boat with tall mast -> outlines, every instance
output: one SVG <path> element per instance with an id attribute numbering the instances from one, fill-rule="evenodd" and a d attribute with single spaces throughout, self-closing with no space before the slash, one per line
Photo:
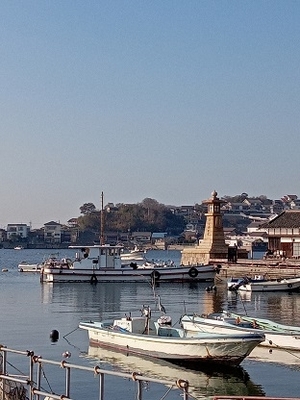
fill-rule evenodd
<path id="1" fill-rule="evenodd" d="M 134 263 L 125 266 L 122 264 L 121 253 L 124 247 L 120 245 L 115 245 L 105 244 L 104 227 L 103 193 L 102 191 L 101 200 L 102 205 L 100 216 L 100 244 L 85 246 L 74 245 L 68 247 L 75 250 L 75 259 L 70 263 L 63 263 L 59 265 L 54 265 L 46 262 L 40 272 L 40 281 L 46 283 L 89 282 L 94 284 L 98 283 L 123 282 L 141 282 L 155 284 L 161 282 L 195 282 L 199 281 L 206 282 L 210 282 L 214 281 L 216 274 L 219 273 L 221 266 L 205 264 L 182 266 L 174 263 L 168 264 L 145 263 L 141 265 Z"/>

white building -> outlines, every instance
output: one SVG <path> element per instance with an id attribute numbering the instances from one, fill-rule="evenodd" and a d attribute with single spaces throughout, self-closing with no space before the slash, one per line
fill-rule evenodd
<path id="1" fill-rule="evenodd" d="M 10 240 L 13 238 L 17 237 L 18 238 L 27 238 L 31 227 L 25 224 L 8 224 L 7 227 L 7 239 Z"/>
<path id="2" fill-rule="evenodd" d="M 54 221 L 50 221 L 50 222 L 44 224 L 44 241 L 48 243 L 61 243 L 62 231 L 62 226 L 61 224 Z"/>

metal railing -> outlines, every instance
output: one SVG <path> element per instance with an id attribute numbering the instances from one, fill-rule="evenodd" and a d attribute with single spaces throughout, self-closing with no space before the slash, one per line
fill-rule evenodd
<path id="1" fill-rule="evenodd" d="M 76 400 L 70 397 L 71 383 L 71 370 L 78 370 L 85 371 L 94 375 L 99 376 L 98 391 L 99 389 L 99 400 L 104 400 L 104 379 L 105 375 L 129 379 L 137 383 L 137 400 L 142 400 L 143 388 L 142 382 L 151 382 L 163 385 L 169 388 L 169 390 L 174 389 L 179 390 L 181 397 L 185 400 L 190 398 L 188 391 L 189 385 L 188 381 L 181 379 L 174 381 L 148 377 L 136 372 L 129 373 L 113 371 L 103 369 L 98 366 L 91 367 L 73 364 L 66 361 L 67 360 L 56 361 L 45 359 L 40 356 L 35 355 L 33 351 L 22 351 L 11 349 L 0 345 L 0 356 L 2 359 L 2 367 L 0 370 L 0 382 L 5 382 L 7 387 L 8 383 L 21 385 L 28 390 L 28 396 L 29 400 L 40 400 L 46 397 L 50 400 L 61 400 L 63 399 Z M 46 364 L 55 366 L 64 371 L 64 393 L 53 393 L 42 388 L 42 377 L 44 376 L 43 367 Z M 28 375 L 14 375 L 8 373 L 8 366 L 11 365 L 8 359 L 8 353 L 23 356 L 28 358 Z M 1 399 L 5 399 L 5 395 L 4 391 L 5 385 L 2 383 L 0 391 L 2 390 L 2 395 Z M 20 397 L 21 400 L 26 397 Z"/>

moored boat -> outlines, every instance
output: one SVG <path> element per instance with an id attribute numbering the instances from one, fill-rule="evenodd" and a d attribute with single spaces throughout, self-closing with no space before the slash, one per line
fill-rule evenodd
<path id="1" fill-rule="evenodd" d="M 300 288 L 300 277 L 284 278 L 269 280 L 264 277 L 260 275 L 253 278 L 243 277 L 245 278 L 232 278 L 228 280 L 227 285 L 228 290 L 233 291 L 246 291 L 250 292 L 283 291 L 289 292 L 294 291 L 298 291 Z"/>
<path id="2" fill-rule="evenodd" d="M 99 282 L 103 283 L 114 282 L 142 282 L 146 283 L 150 281 L 151 283 L 166 282 L 181 282 L 214 281 L 215 276 L 220 270 L 221 266 L 207 265 L 183 266 L 176 266 L 175 264 L 165 265 L 159 265 L 155 263 L 148 263 L 143 265 L 139 265 L 135 263 L 125 266 L 122 265 L 120 254 L 122 246 L 100 245 L 92 246 L 70 246 L 70 248 L 75 249 L 76 253 L 74 261 L 70 263 L 57 265 L 45 264 L 41 270 L 41 281 L 50 283 L 61 282 L 86 282 L 95 283 Z"/>
<path id="3" fill-rule="evenodd" d="M 30 263 L 26 261 L 22 261 L 22 262 L 18 264 L 18 270 L 21 272 L 40 272 L 42 265 L 41 263 Z"/>
<path id="4" fill-rule="evenodd" d="M 70 266 L 72 262 L 70 259 L 62 258 L 61 260 L 59 257 L 59 253 L 52 253 L 44 256 L 43 260 L 39 263 L 30 263 L 26 261 L 23 261 L 18 264 L 18 270 L 21 272 L 41 272 L 42 268 L 49 266 L 58 268 L 68 266 Z"/>
<path id="5" fill-rule="evenodd" d="M 131 263 L 134 262 L 138 263 L 145 262 L 146 260 L 145 255 L 145 251 L 141 250 L 136 246 L 134 249 L 126 251 L 121 251 L 120 256 L 122 264 L 122 265 L 126 265 Z"/>
<path id="6" fill-rule="evenodd" d="M 95 344 L 118 350 L 126 350 L 127 352 L 176 362 L 181 361 L 192 363 L 197 363 L 201 362 L 222 364 L 229 365 L 239 365 L 251 352 L 256 346 L 264 340 L 264 335 L 260 333 L 236 333 L 225 335 L 197 332 L 189 332 L 184 329 L 173 327 L 165 317 L 163 320 L 152 321 L 151 316 L 151 311 L 148 307 L 144 307 L 142 316 L 135 317 L 131 316 L 126 316 L 122 318 L 98 322 L 96 321 L 80 322 L 79 327 L 88 331 L 89 340 L 91 344 Z"/>
<path id="7" fill-rule="evenodd" d="M 225 334 L 237 332 L 243 333 L 261 333 L 265 335 L 265 340 L 259 345 L 270 347 L 284 349 L 295 350 L 300 351 L 300 327 L 284 325 L 270 320 L 259 318 L 250 317 L 224 311 L 224 312 L 208 314 L 207 316 L 191 315 L 185 314 L 181 319 L 181 324 L 183 328 L 191 332 L 203 332 Z"/>

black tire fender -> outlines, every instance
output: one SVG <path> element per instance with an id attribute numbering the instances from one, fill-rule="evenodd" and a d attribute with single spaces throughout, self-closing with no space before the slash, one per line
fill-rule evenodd
<path id="1" fill-rule="evenodd" d="M 188 272 L 189 276 L 192 278 L 196 278 L 198 276 L 198 272 L 197 268 L 193 267 L 191 267 Z"/>
<path id="2" fill-rule="evenodd" d="M 160 275 L 159 271 L 155 270 L 151 272 L 151 279 L 154 280 L 159 280 L 160 276 Z"/>
<path id="3" fill-rule="evenodd" d="M 94 273 L 91 277 L 90 282 L 92 284 L 97 284 L 98 282 L 98 280 L 95 274 Z"/>

